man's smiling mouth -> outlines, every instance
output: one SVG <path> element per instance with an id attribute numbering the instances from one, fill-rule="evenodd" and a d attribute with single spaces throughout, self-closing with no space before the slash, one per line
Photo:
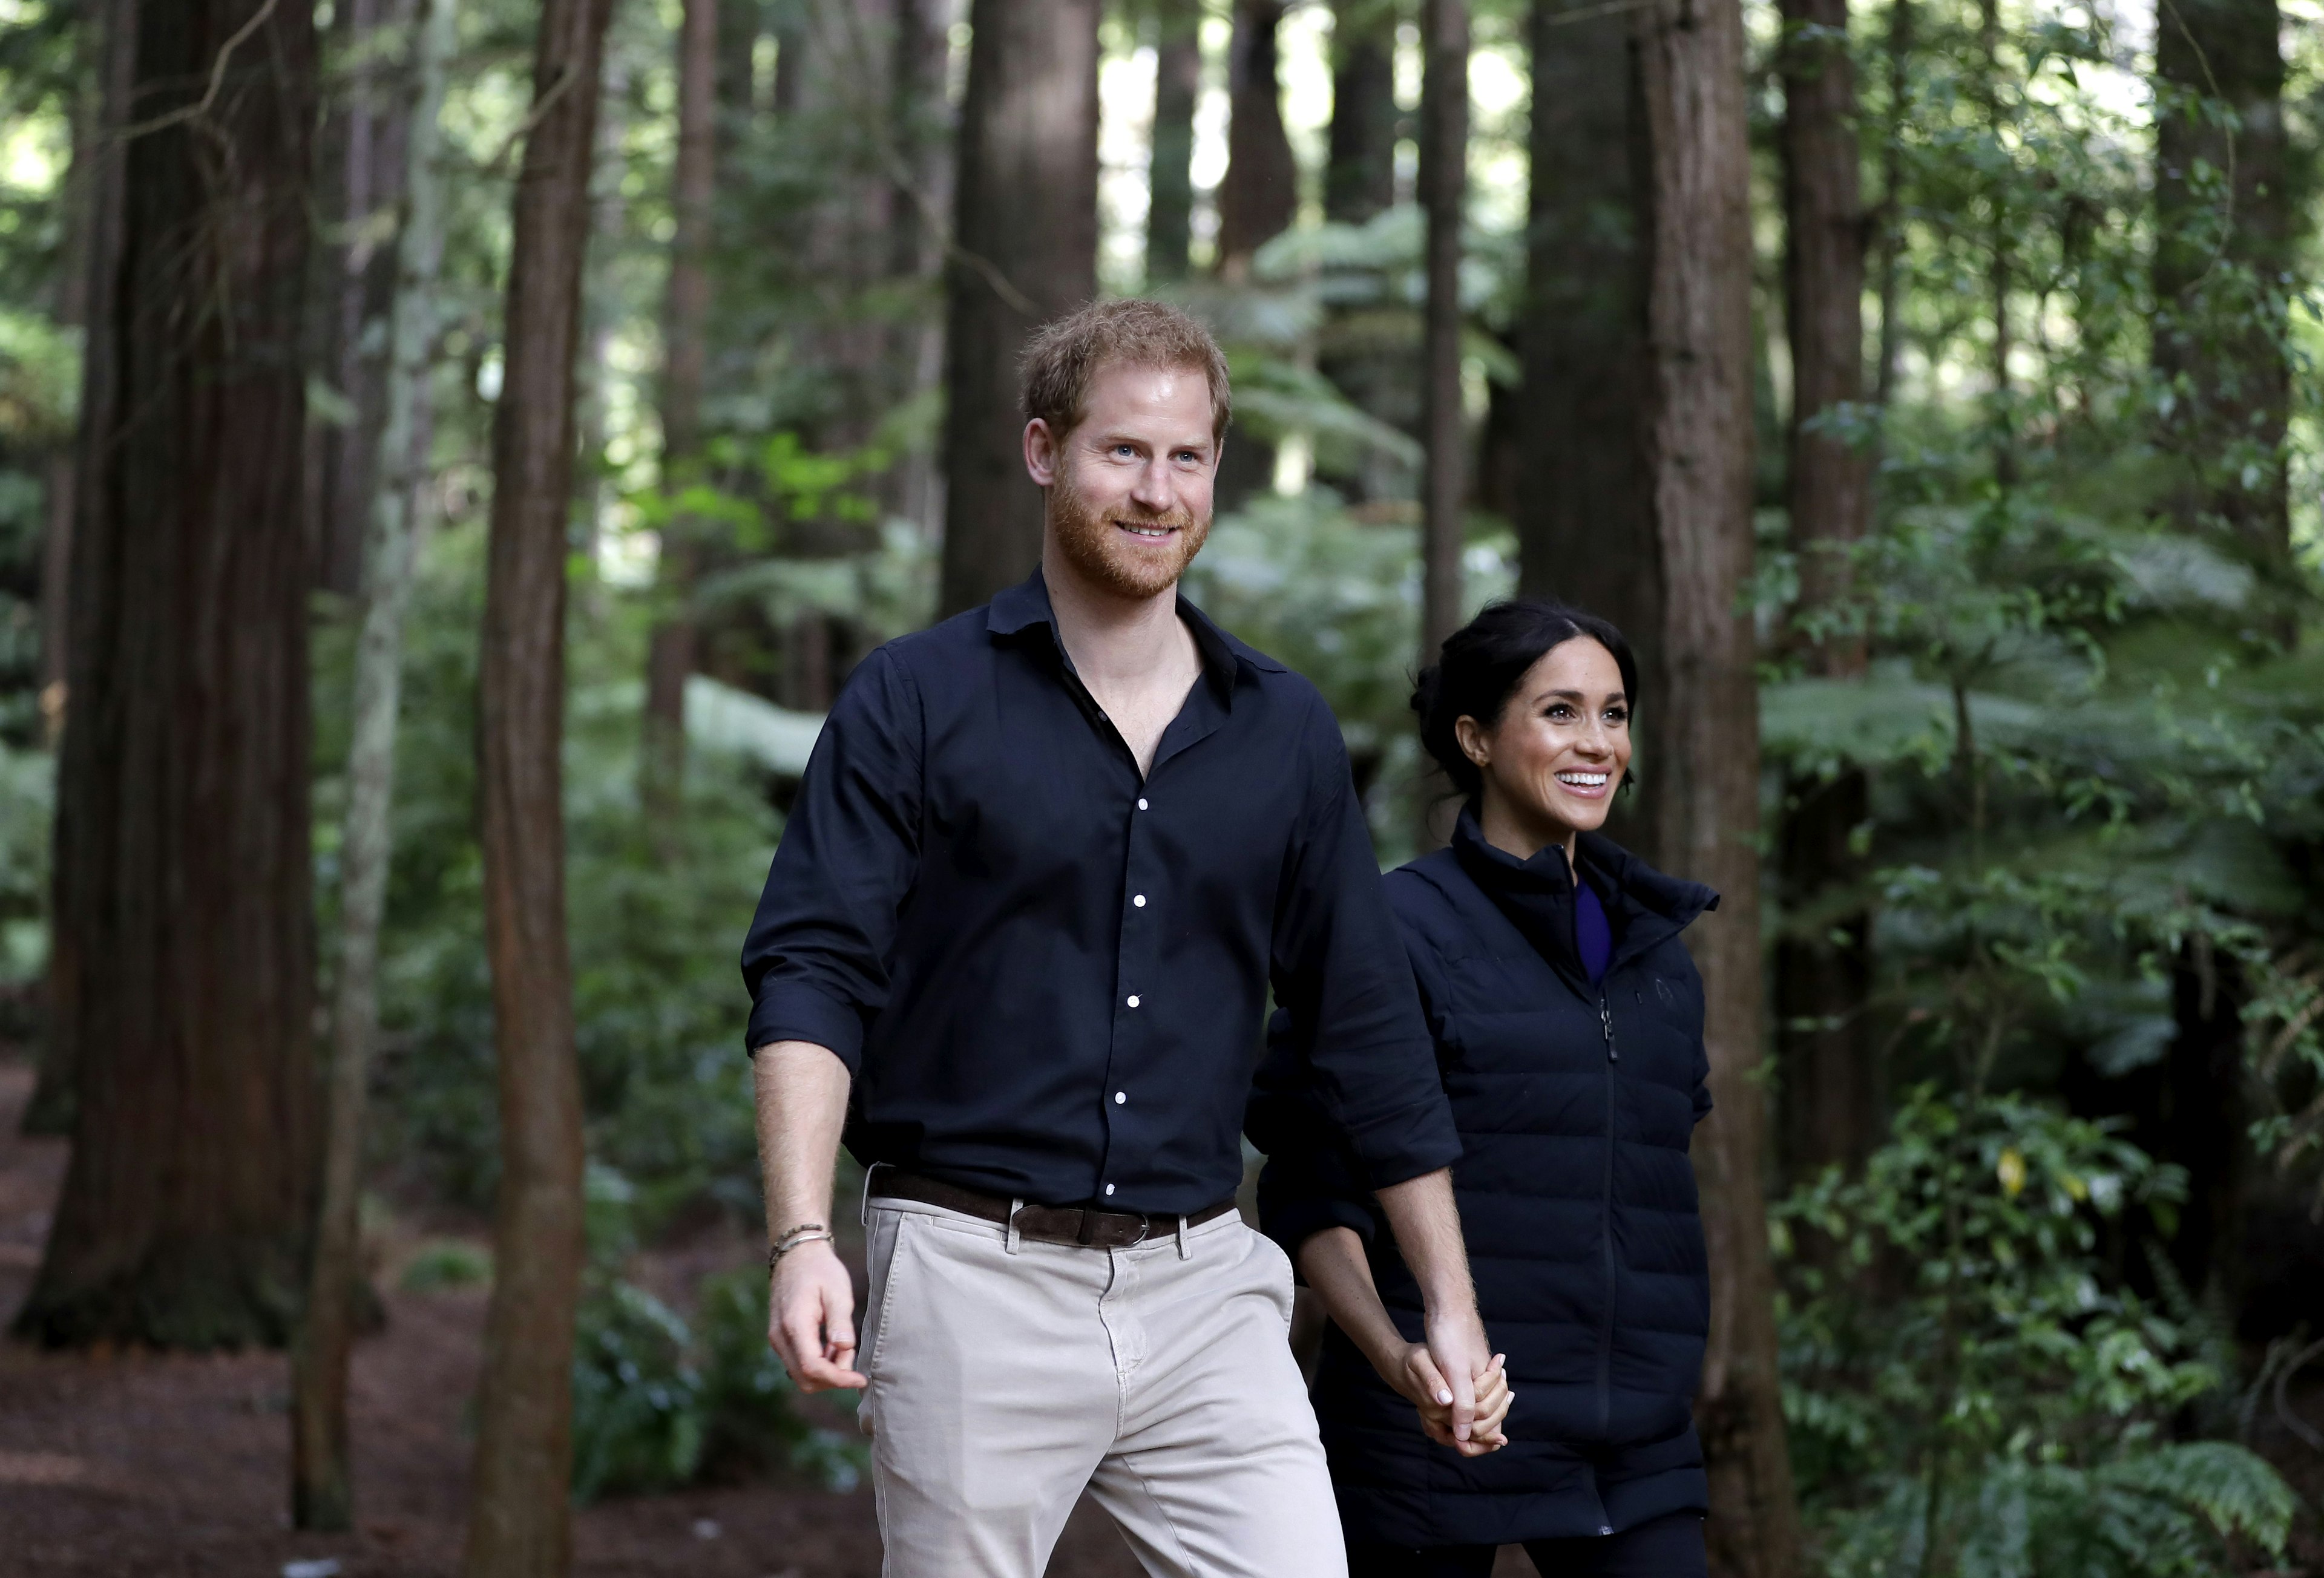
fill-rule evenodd
<path id="1" fill-rule="evenodd" d="M 1173 535 L 1178 528 L 1173 526 L 1163 524 L 1114 521 L 1115 527 L 1130 534 L 1151 539 L 1159 540 Z"/>

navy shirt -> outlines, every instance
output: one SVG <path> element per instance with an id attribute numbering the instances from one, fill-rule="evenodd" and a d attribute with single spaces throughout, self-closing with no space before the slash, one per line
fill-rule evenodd
<path id="1" fill-rule="evenodd" d="M 1240 1134 L 1270 986 L 1326 1117 L 1343 1133 L 1374 1188 L 1448 1166 L 1461 1153 L 1402 940 L 1389 913 L 1337 722 L 1311 684 L 1216 628 L 1183 597 L 1177 610 L 1197 641 L 1203 669 L 1142 782 L 1133 755 L 1071 669 L 1039 573 L 979 609 L 881 647 L 853 674 L 817 741 L 742 953 L 752 1049 L 790 1039 L 828 1047 L 855 1075 L 845 1142 L 862 1163 L 892 1163 L 999 1196 L 1163 1214 L 1192 1213 L 1231 1197 L 1243 1174 Z"/>

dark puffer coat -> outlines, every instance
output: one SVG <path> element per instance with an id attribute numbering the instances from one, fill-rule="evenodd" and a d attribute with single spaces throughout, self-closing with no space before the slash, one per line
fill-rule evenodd
<path id="1" fill-rule="evenodd" d="M 1707 1264 L 1688 1143 L 1708 1107 L 1701 980 L 1678 935 L 1718 898 L 1710 889 L 1661 875 L 1602 837 L 1582 836 L 1576 860 L 1611 922 L 1614 952 L 1599 986 L 1588 982 L 1576 946 L 1572 877 L 1556 848 L 1524 862 L 1485 843 L 1472 814 L 1463 812 L 1452 845 L 1384 878 L 1414 964 L 1464 1152 L 1452 1175 L 1484 1322 L 1515 1391 L 1504 1449 L 1471 1460 L 1425 1440 L 1414 1416 L 1335 1325 L 1326 1330 L 1314 1399 L 1348 1536 L 1408 1546 L 1491 1544 L 1613 1532 L 1706 1503 L 1701 1448 L 1691 1420 L 1708 1325 Z M 1292 1253 L 1311 1233 L 1339 1224 L 1362 1234 L 1384 1305 L 1409 1341 L 1422 1340 L 1422 1299 L 1352 1162 L 1321 1121 L 1293 1055 L 1277 1041 L 1265 1062 L 1250 1114 L 1252 1140 L 1269 1154 L 1259 1194 L 1264 1228 Z"/>

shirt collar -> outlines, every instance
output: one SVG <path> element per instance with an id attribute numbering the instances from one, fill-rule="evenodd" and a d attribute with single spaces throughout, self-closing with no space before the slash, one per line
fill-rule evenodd
<path id="1" fill-rule="evenodd" d="M 1176 611 L 1194 638 L 1206 674 L 1222 700 L 1230 695 L 1237 679 L 1258 673 L 1287 674 L 1284 665 L 1257 651 L 1222 629 L 1181 592 L 1176 598 Z M 988 606 L 987 628 L 995 637 L 1017 636 L 1037 625 L 1046 627 L 1061 656 L 1064 650 L 1043 573 L 1038 566 L 1026 580 L 996 594 Z"/>

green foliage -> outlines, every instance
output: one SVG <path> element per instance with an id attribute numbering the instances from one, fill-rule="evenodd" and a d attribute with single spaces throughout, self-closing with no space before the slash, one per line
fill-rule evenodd
<path id="1" fill-rule="evenodd" d="M 684 1203 L 707 1199 L 753 1220 L 758 1207 L 748 1065 L 739 1033 L 747 1007 L 734 959 L 772 851 L 778 823 L 751 766 L 735 757 L 697 748 L 688 764 L 687 814 L 673 840 L 643 825 L 636 789 L 643 610 L 585 581 L 575 597 L 566 772 L 568 915 L 577 1036 L 592 1157 L 637 1184 L 648 1227 Z M 396 855 L 385 937 L 381 1150 L 406 1159 L 459 1200 L 485 1204 L 498 1173 L 490 1005 L 472 805 L 475 628 L 481 596 L 480 534 L 463 528 L 433 543 L 415 592 L 406 664 L 406 723 L 397 767 Z M 322 891 L 334 892 L 335 842 L 320 849 Z M 335 827 L 327 780 L 323 826 Z M 326 739 L 321 759 L 339 759 Z"/>
<path id="2" fill-rule="evenodd" d="M 859 1481 L 866 1454 L 862 1442 L 807 1421 L 799 1411 L 798 1392 L 767 1345 L 766 1279 L 755 1267 L 706 1279 L 697 1290 L 698 1312 L 692 1325 L 654 1298 L 627 1282 L 613 1281 L 595 1290 L 582 1307 L 574 1365 L 574 1494 L 584 1503 L 609 1494 L 667 1490 L 740 1468 L 788 1470 L 835 1491 L 849 1491 Z"/>
<path id="3" fill-rule="evenodd" d="M 1219 520 L 1185 580 L 1189 595 L 1225 628 L 1314 682 L 1339 720 L 1384 865 L 1408 858 L 1422 765 L 1409 708 L 1417 642 L 1421 586 L 1416 520 L 1409 509 L 1351 511 L 1333 492 L 1318 486 L 1296 498 L 1266 494 Z M 1465 555 L 1466 590 L 1471 608 L 1509 593 L 1515 583 L 1514 546 L 1506 534 L 1480 521 Z"/>
<path id="4" fill-rule="evenodd" d="M 2227 1573 L 2230 1537 L 2282 1555 L 2295 1502 L 2287 1485 L 2258 1457 L 2230 1443 L 2172 1441 L 2167 1422 L 2225 1379 L 2195 1353 L 2199 1333 L 2107 1282 L 2099 1250 L 2106 1232 L 2167 1231 L 2184 1180 L 2099 1124 L 2066 1117 L 2024 1097 L 1945 1095 L 1927 1085 L 1906 1096 L 1889 1142 L 1855 1180 L 1832 1171 L 1795 1191 L 1772 1216 L 1789 1291 L 1783 1306 L 1786 1414 L 1803 1483 L 1833 1578 L 2015 1578 L 2061 1573 L 2139 1578 Z"/>
<path id="5" fill-rule="evenodd" d="M 487 1284 L 492 1275 L 492 1256 L 481 1247 L 457 1240 L 441 1240 L 421 1246 L 408 1261 L 398 1285 L 406 1292 L 424 1293 Z"/>

